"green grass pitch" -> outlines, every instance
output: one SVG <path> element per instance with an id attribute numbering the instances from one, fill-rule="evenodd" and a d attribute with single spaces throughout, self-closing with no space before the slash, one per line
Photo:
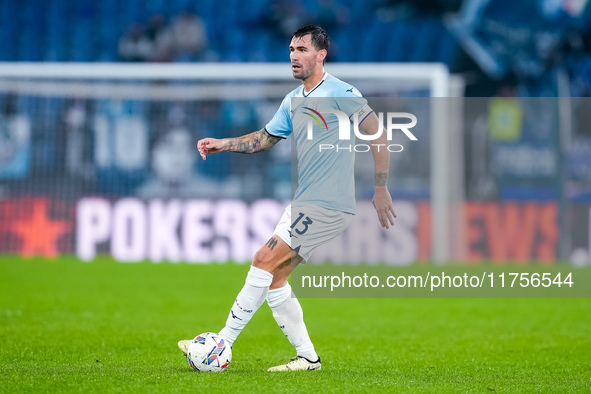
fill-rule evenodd
<path id="1" fill-rule="evenodd" d="M 0 257 L 0 392 L 28 391 L 143 392 L 425 392 L 548 392 L 591 391 L 591 299 L 301 299 L 308 330 L 323 361 L 322 371 L 275 374 L 267 373 L 266 368 L 287 361 L 295 353 L 276 324 L 267 305 L 263 305 L 234 345 L 232 363 L 228 371 L 220 374 L 192 372 L 175 343 L 206 331 L 220 331 L 235 296 L 243 284 L 249 266 L 232 264 L 197 265 L 183 264 L 118 264 L 107 258 L 84 264 L 73 258 L 50 260 Z"/>

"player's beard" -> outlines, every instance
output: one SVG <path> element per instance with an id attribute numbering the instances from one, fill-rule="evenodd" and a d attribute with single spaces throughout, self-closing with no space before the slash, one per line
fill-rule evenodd
<path id="1" fill-rule="evenodd" d="M 296 74 L 294 70 L 293 74 L 294 78 L 300 80 L 305 80 L 309 78 L 313 75 L 313 71 L 314 71 L 313 67 L 305 68 L 302 64 L 300 67 L 300 73 Z"/>

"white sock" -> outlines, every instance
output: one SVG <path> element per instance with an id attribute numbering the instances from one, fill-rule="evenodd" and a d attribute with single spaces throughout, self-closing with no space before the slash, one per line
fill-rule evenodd
<path id="1" fill-rule="evenodd" d="M 237 296 L 235 301 L 232 307 L 225 326 L 219 333 L 222 337 L 228 341 L 231 346 L 245 326 L 250 320 L 254 314 L 263 303 L 267 295 L 269 287 L 272 283 L 273 275 L 267 271 L 251 266 L 246 279 L 244 286 Z"/>
<path id="2" fill-rule="evenodd" d="M 292 345 L 296 348 L 297 356 L 304 357 L 314 363 L 318 358 L 313 345 L 308 334 L 303 318 L 303 312 L 299 302 L 292 293 L 290 285 L 288 284 L 280 289 L 269 290 L 267 297 L 267 301 L 272 310 L 274 318 Z"/>

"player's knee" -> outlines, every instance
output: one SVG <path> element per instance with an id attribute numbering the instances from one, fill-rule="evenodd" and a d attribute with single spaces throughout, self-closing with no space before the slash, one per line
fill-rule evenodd
<path id="1" fill-rule="evenodd" d="M 273 253 L 262 248 L 255 253 L 252 264 L 254 267 L 265 270 L 269 272 L 273 273 L 277 267 L 273 257 Z"/>

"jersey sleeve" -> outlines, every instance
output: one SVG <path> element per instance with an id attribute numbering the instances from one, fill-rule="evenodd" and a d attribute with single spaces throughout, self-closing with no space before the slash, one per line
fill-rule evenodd
<path id="1" fill-rule="evenodd" d="M 269 123 L 264 127 L 267 133 L 275 137 L 283 138 L 284 139 L 290 135 L 292 131 L 292 126 L 290 112 L 291 98 L 288 94 L 283 100 L 279 108 Z"/>
<path id="2" fill-rule="evenodd" d="M 338 98 L 338 105 L 340 110 L 347 114 L 347 116 L 351 118 L 355 113 L 363 109 L 367 105 L 367 101 L 356 88 L 350 87 L 344 94 L 340 94 L 341 97 Z"/>

